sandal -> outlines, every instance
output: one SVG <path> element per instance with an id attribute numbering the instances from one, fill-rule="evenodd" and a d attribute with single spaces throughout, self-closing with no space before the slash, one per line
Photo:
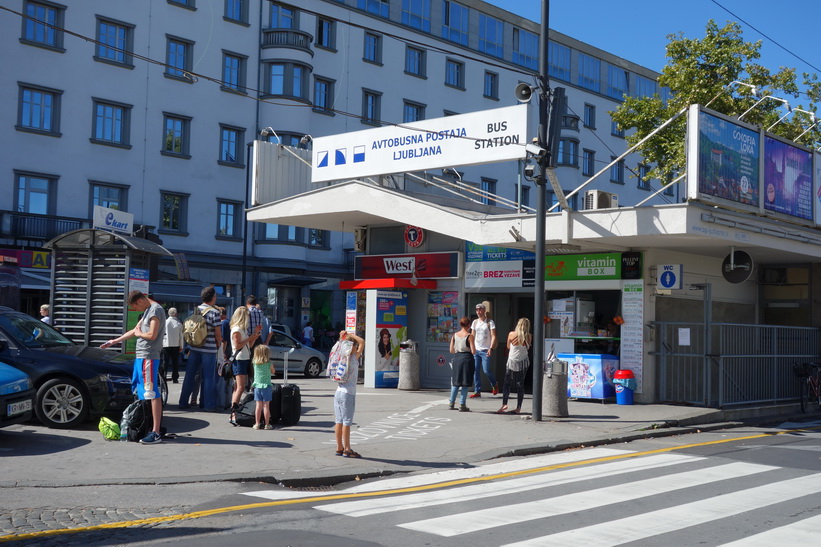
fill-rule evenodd
<path id="1" fill-rule="evenodd" d="M 343 452 L 343 457 L 350 458 L 361 458 L 362 456 L 358 453 L 354 451 L 349 449 L 349 450 Z"/>
<path id="2" fill-rule="evenodd" d="M 344 450 L 339 450 L 335 452 L 335 456 L 343 456 L 344 452 Z"/>
<path id="3" fill-rule="evenodd" d="M 506 413 L 508 409 L 507 405 L 503 405 L 500 409 L 496 411 L 496 414 L 502 414 Z"/>
<path id="4" fill-rule="evenodd" d="M 518 415 L 520 414 L 520 410 L 511 410 L 506 413 L 508 414 L 514 415 Z"/>

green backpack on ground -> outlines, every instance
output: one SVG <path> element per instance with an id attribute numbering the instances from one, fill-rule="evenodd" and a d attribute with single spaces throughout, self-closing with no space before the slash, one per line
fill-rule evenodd
<path id="1" fill-rule="evenodd" d="M 98 428 L 107 440 L 120 440 L 120 429 L 119 425 L 110 419 L 102 416 L 99 423 Z"/>

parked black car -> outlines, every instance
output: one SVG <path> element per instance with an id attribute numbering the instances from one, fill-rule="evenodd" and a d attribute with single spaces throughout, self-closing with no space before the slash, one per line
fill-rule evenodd
<path id="1" fill-rule="evenodd" d="M 34 413 L 41 423 L 51 428 L 73 428 L 90 417 L 121 412 L 134 399 L 131 386 L 133 358 L 116 352 L 76 344 L 48 325 L 30 316 L 5 307 L 0 307 L 0 360 L 21 370 L 30 377 L 36 390 Z"/>

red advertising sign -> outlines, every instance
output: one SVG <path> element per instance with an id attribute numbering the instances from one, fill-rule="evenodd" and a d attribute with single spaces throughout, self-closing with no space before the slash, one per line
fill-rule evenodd
<path id="1" fill-rule="evenodd" d="M 417 278 L 435 279 L 459 277 L 460 252 L 444 252 L 442 253 L 429 253 L 394 255 L 361 255 L 355 257 L 355 279 L 404 278 L 410 278 L 415 274 Z"/>
<path id="2" fill-rule="evenodd" d="M 406 244 L 411 248 L 415 248 L 420 247 L 424 240 L 424 233 L 423 229 L 415 226 L 408 225 L 405 229 L 404 236 Z"/>

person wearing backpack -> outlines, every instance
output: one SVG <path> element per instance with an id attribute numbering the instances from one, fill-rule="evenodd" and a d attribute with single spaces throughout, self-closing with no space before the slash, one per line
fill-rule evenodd
<path id="1" fill-rule="evenodd" d="M 136 351 L 132 381 L 132 388 L 140 400 L 151 400 L 151 412 L 153 419 L 153 430 L 138 442 L 145 444 L 157 444 L 162 442 L 161 428 L 162 412 L 162 397 L 158 381 L 158 372 L 163 344 L 166 317 L 164 309 L 156 302 L 151 300 L 140 291 L 135 290 L 128 293 L 128 303 L 131 308 L 143 313 L 135 328 L 116 338 L 103 343 L 100 347 L 104 349 L 133 337 L 137 337 Z"/>
<path id="2" fill-rule="evenodd" d="M 356 386 L 359 374 L 360 359 L 364 350 L 364 341 L 361 337 L 343 330 L 340 334 L 339 342 L 337 342 L 340 346 L 347 341 L 353 342 L 350 348 L 346 377 L 343 381 L 338 381 L 337 389 L 334 398 L 334 406 L 335 424 L 334 428 L 337 447 L 335 455 L 351 458 L 362 458 L 359 454 L 352 449 L 350 443 L 350 431 L 355 409 Z"/>
<path id="3" fill-rule="evenodd" d="M 196 373 L 200 372 L 202 380 L 201 393 L 204 410 L 212 412 L 216 410 L 216 398 L 217 362 L 218 352 L 222 345 L 220 310 L 215 307 L 216 297 L 216 291 L 212 285 L 201 290 L 201 303 L 186 320 L 184 324 L 184 337 L 189 349 L 189 357 L 179 399 L 179 409 L 184 410 L 190 408 L 189 401 L 194 384 Z"/>

